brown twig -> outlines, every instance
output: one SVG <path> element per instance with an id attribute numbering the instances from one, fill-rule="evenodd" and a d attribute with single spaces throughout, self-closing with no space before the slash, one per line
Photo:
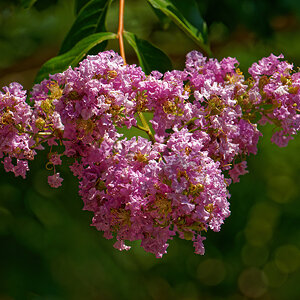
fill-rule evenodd
<path id="1" fill-rule="evenodd" d="M 119 22 L 118 33 L 119 45 L 121 57 L 123 58 L 124 62 L 125 65 L 126 63 L 125 53 L 124 46 L 123 38 L 124 24 L 124 8 L 125 0 L 120 0 L 119 3 Z"/>

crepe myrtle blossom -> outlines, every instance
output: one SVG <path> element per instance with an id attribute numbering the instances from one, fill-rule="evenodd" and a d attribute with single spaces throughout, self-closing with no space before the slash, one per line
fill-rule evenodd
<path id="1" fill-rule="evenodd" d="M 3 87 L 3 92 L 0 90 L 0 158 L 3 159 L 4 168 L 6 172 L 13 172 L 17 176 L 21 176 L 25 179 L 26 173 L 29 169 L 28 164 L 28 160 L 33 160 L 36 153 L 34 147 L 35 143 L 36 143 L 31 133 L 32 108 L 25 102 L 27 93 L 19 83 L 12 83 L 7 87 Z"/>
<path id="2" fill-rule="evenodd" d="M 48 182 L 51 187 L 56 188 L 57 188 L 63 184 L 61 184 L 63 180 L 62 178 L 61 178 L 59 173 L 55 173 L 54 175 L 50 176 L 48 176 Z"/>
<path id="3" fill-rule="evenodd" d="M 260 135 L 259 127 L 270 122 L 275 127 L 272 141 L 282 148 L 299 132 L 300 78 L 299 72 L 295 72 L 292 65 L 283 60 L 283 55 L 276 56 L 272 54 L 249 67 L 250 78 L 246 78 L 238 68 L 238 60 L 229 57 L 222 60 L 208 59 L 198 52 L 192 51 L 187 55 L 185 69 L 169 71 L 164 74 L 154 71 L 148 76 L 138 66 L 124 64 L 123 59 L 114 51 L 106 51 L 93 56 L 89 56 L 74 68 L 69 67 L 66 71 L 52 75 L 33 87 L 27 103 L 27 93 L 19 83 L 12 83 L 0 93 L 0 157 L 6 171 L 25 178 L 29 166 L 28 161 L 33 160 L 38 150 L 48 150 L 47 169 L 53 173 L 48 176 L 48 184 L 54 188 L 61 186 L 63 181 L 58 170 L 64 163 L 64 157 L 68 157 L 69 167 L 79 181 L 79 192 L 84 204 L 84 209 L 94 212 L 92 223 L 107 239 L 115 238 L 114 247 L 120 250 L 130 250 L 129 241 L 140 240 L 143 248 L 160 258 L 166 253 L 169 241 L 176 237 L 192 241 L 197 254 L 205 254 L 204 242 L 206 230 L 219 231 L 226 218 L 230 215 L 228 186 L 233 182 L 239 182 L 241 176 L 247 173 L 247 155 L 257 154 L 257 145 Z M 139 136 L 128 139 L 121 133 L 134 127 L 149 138 Z"/>

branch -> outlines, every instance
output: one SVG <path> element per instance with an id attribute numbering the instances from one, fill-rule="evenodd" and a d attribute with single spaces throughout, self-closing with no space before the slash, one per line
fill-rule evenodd
<path id="1" fill-rule="evenodd" d="M 121 57 L 123 58 L 124 62 L 125 65 L 126 63 L 125 53 L 124 46 L 123 38 L 124 24 L 124 8 L 125 0 L 120 0 L 119 5 L 119 22 L 118 33 L 119 45 Z"/>

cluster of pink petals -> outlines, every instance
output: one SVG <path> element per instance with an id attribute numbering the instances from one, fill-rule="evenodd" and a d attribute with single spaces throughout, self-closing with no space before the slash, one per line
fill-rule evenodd
<path id="1" fill-rule="evenodd" d="M 206 58 L 195 50 L 187 55 L 186 68 L 182 71 L 172 71 L 162 74 L 156 71 L 146 76 L 140 67 L 124 64 L 122 58 L 111 50 L 87 57 L 78 67 L 54 75 L 33 87 L 31 95 L 32 107 L 26 103 L 26 93 L 19 84 L 14 83 L 0 91 L 0 156 L 3 160 L 5 170 L 25 177 L 29 160 L 33 159 L 36 152 L 46 146 L 50 148 L 47 166 L 54 173 L 47 178 L 51 187 L 59 187 L 63 180 L 57 170 L 62 163 L 61 156 L 72 158 L 71 171 L 79 180 L 79 193 L 83 200 L 85 209 L 94 212 L 92 224 L 108 238 L 116 238 L 115 248 L 128 251 L 127 241 L 141 240 L 141 247 L 159 257 L 166 253 L 168 242 L 175 235 L 193 242 L 196 253 L 204 254 L 203 241 L 207 230 L 219 231 L 225 219 L 230 215 L 228 186 L 231 181 L 238 182 L 240 176 L 248 172 L 246 159 L 249 154 L 256 154 L 258 140 L 261 135 L 256 124 L 273 123 L 277 128 L 271 141 L 283 147 L 299 131 L 300 75 L 292 72 L 292 65 L 273 55 L 253 65 L 249 70 L 252 77 L 247 80 L 237 68 L 237 59 L 227 58 L 220 61 Z M 128 139 L 121 134 L 119 129 L 131 130 L 132 126 L 149 135 L 149 139 L 141 137 Z M 53 150 L 59 145 L 65 146 L 62 154 Z M 144 117 L 144 113 L 151 114 L 150 127 Z"/>
<path id="2" fill-rule="evenodd" d="M 3 158 L 4 169 L 8 172 L 13 172 L 17 176 L 25 177 L 28 170 L 28 160 L 33 160 L 36 153 L 32 147 L 34 145 L 34 141 L 28 131 L 30 131 L 30 125 L 32 114 L 32 108 L 25 102 L 26 98 L 26 92 L 20 84 L 16 83 L 11 83 L 8 87 L 4 87 L 2 93 L 0 90 L 0 158 Z"/>
<path id="3" fill-rule="evenodd" d="M 56 188 L 57 188 L 63 184 L 61 184 L 63 180 L 62 178 L 61 178 L 59 173 L 55 173 L 54 175 L 50 176 L 48 176 L 48 182 L 51 187 Z"/>
<path id="4" fill-rule="evenodd" d="M 300 116 L 299 112 L 300 100 L 300 72 L 293 72 L 293 65 L 279 59 L 283 59 L 283 55 L 276 56 L 271 54 L 270 57 L 264 58 L 257 63 L 253 64 L 249 71 L 255 80 L 254 84 L 249 93 L 256 109 L 260 106 L 263 116 L 259 122 L 264 125 L 267 122 L 275 124 L 278 127 L 273 136 L 271 141 L 281 147 L 285 147 L 295 134 L 296 135 L 300 128 Z M 254 96 L 250 94 L 254 92 Z"/>

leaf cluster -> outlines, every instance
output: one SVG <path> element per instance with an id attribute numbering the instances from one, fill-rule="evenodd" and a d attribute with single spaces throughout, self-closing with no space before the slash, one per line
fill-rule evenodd
<path id="1" fill-rule="evenodd" d="M 74 11 L 76 15 L 75 21 L 66 36 L 61 46 L 61 48 L 57 56 L 49 60 L 42 66 L 37 75 L 35 81 L 37 83 L 46 78 L 51 74 L 64 71 L 70 66 L 74 67 L 87 55 L 96 53 L 105 50 L 109 40 L 118 38 L 117 33 L 107 32 L 106 27 L 106 19 L 112 0 L 75 0 L 75 7 Z M 210 50 L 207 38 L 207 27 L 205 22 L 202 17 L 196 0 L 145 0 L 145 5 L 148 3 L 152 8 L 163 26 L 173 22 L 181 29 L 197 44 L 204 54 L 210 55 Z M 156 69 L 162 73 L 172 69 L 172 63 L 169 57 L 160 49 L 146 40 L 142 39 L 132 32 L 124 31 L 124 37 L 127 42 L 133 49 L 144 72 L 147 74 Z M 24 8 L 29 8 L 36 4 L 42 0 L 22 0 L 21 3 Z"/>

